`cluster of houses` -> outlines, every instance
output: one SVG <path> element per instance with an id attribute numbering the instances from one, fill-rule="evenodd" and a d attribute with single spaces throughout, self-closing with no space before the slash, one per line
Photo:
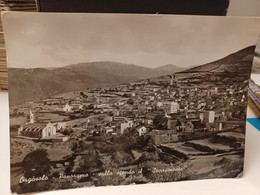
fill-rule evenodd
<path id="1" fill-rule="evenodd" d="M 43 100 L 44 105 L 56 105 L 59 111 L 72 115 L 76 112 L 83 112 L 89 116 L 93 116 L 101 114 L 107 116 L 97 120 L 90 120 L 81 128 L 86 128 L 90 135 L 98 136 L 107 135 L 111 136 L 122 135 L 129 131 L 134 131 L 140 136 L 147 134 L 151 134 L 155 144 L 166 143 L 174 141 L 178 141 L 178 135 L 181 133 L 192 133 L 197 130 L 218 131 L 225 129 L 225 122 L 237 118 L 243 118 L 246 114 L 244 109 L 238 109 L 246 103 L 246 89 L 241 86 L 233 85 L 228 86 L 226 85 L 218 86 L 194 85 L 190 86 L 186 85 L 179 86 L 175 80 L 175 77 L 171 76 L 168 84 L 157 82 L 151 82 L 145 81 L 121 85 L 91 89 L 78 93 L 78 98 L 69 100 L 62 98 L 56 98 Z M 39 138 L 44 138 L 54 136 L 61 130 L 67 126 L 64 122 L 60 122 L 43 124 L 35 123 L 32 111 L 30 122 L 20 126 L 18 131 L 18 135 Z M 157 116 L 161 116 L 162 120 L 165 124 L 160 128 L 154 123 Z"/>

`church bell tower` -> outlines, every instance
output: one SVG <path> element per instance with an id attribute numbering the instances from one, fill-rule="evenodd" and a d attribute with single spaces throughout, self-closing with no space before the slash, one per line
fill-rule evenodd
<path id="1" fill-rule="evenodd" d="M 34 115 L 32 111 L 30 109 L 30 123 L 34 123 L 35 121 Z"/>

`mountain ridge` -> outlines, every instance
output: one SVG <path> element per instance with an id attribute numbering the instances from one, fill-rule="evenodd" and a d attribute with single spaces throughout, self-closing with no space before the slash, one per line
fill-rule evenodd
<path id="1" fill-rule="evenodd" d="M 118 62 L 104 61 L 99 62 L 92 62 L 69 65 L 62 67 L 47 69 L 49 68 L 9 68 L 9 73 L 10 97 L 10 105 L 16 105 L 24 102 L 37 100 L 51 96 L 60 93 L 76 90 L 83 90 L 90 88 L 107 85 L 117 84 L 129 82 L 156 77 L 159 76 L 171 73 L 175 73 L 174 67 L 170 70 L 166 71 L 157 70 L 132 64 L 127 64 Z M 24 98 L 18 98 L 21 94 Z"/>
<path id="2" fill-rule="evenodd" d="M 69 65 L 52 69 L 38 68 L 33 69 L 17 68 L 8 68 L 9 76 L 9 91 L 10 95 L 9 98 L 11 106 L 23 103 L 29 101 L 33 101 L 38 100 L 52 96 L 56 94 L 71 91 L 77 91 L 84 90 L 88 88 L 100 87 L 110 85 L 125 83 L 162 76 L 164 75 L 184 73 L 213 71 L 218 72 L 222 72 L 227 71 L 231 72 L 242 71 L 248 71 L 250 72 L 252 64 L 251 62 L 255 46 L 251 46 L 229 55 L 219 60 L 189 69 L 189 70 L 169 64 L 154 68 L 153 69 L 132 64 L 128 64 L 117 62 L 106 61 L 98 62 L 92 62 Z"/>

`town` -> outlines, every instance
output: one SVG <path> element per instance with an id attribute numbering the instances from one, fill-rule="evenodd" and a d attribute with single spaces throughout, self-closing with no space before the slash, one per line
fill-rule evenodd
<path id="1" fill-rule="evenodd" d="M 240 78 L 242 82 L 233 84 L 227 80 L 222 82 L 225 73 L 190 73 L 180 73 L 123 84 L 105 86 L 78 91 L 59 94 L 37 102 L 28 102 L 24 105 L 16 106 L 10 111 L 11 121 L 15 121 L 11 127 L 12 142 L 11 147 L 11 162 L 14 167 L 18 166 L 28 153 L 38 148 L 45 148 L 48 152 L 52 169 L 52 175 L 59 173 L 64 174 L 85 173 L 92 174 L 92 180 L 79 181 L 77 186 L 88 185 L 110 185 L 109 181 L 99 179 L 93 174 L 109 169 L 124 170 L 141 168 L 147 170 L 151 176 L 141 176 L 128 179 L 128 183 L 144 183 L 148 180 L 154 182 L 161 181 L 161 177 L 152 177 L 149 167 L 158 168 L 173 168 L 178 165 L 184 169 L 181 175 L 172 175 L 163 179 L 163 181 L 173 181 L 185 178 L 194 179 L 200 175 L 215 177 L 219 177 L 219 173 L 211 174 L 217 167 L 221 168 L 221 176 L 229 177 L 240 174 L 243 163 L 245 126 L 247 95 L 248 82 Z M 201 162 L 201 167 L 197 167 L 197 172 L 191 174 L 189 170 Z M 210 79 L 205 79 L 207 74 L 211 74 Z M 85 163 L 95 164 L 89 167 Z M 18 125 L 17 121 L 24 122 Z M 232 166 L 232 171 L 228 166 Z M 212 166 L 208 161 L 212 162 Z"/>
<path id="2" fill-rule="evenodd" d="M 161 80 L 149 82 L 145 81 L 109 87 L 90 89 L 83 92 L 69 92 L 73 94 L 72 99 L 59 96 L 41 101 L 33 112 L 29 110 L 30 121 L 18 129 L 18 135 L 28 137 L 41 139 L 45 138 L 54 139 L 60 139 L 54 135 L 58 132 L 62 133 L 68 128 L 80 127 L 86 133 L 91 136 L 111 136 L 122 135 L 125 131 L 134 130 L 141 136 L 147 134 L 152 135 L 154 144 L 168 143 L 174 141 L 179 141 L 181 135 L 193 134 L 196 132 L 213 132 L 225 130 L 238 125 L 240 119 L 245 120 L 246 112 L 241 107 L 245 106 L 246 102 L 246 91 L 247 85 L 243 86 L 234 85 L 219 87 L 194 85 L 186 87 L 180 86 L 171 78 L 168 85 Z M 69 120 L 57 121 L 47 121 L 47 119 L 38 119 L 39 123 L 36 122 L 37 113 L 54 113 L 72 118 L 87 118 L 84 124 L 71 126 Z M 62 136 L 62 142 L 69 138 Z M 168 141 L 166 137 L 171 137 Z M 46 126 L 43 126 L 45 121 Z"/>

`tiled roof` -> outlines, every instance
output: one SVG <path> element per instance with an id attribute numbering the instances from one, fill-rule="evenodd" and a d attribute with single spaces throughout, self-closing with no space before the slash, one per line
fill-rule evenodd
<path id="1" fill-rule="evenodd" d="M 46 126 L 46 124 L 44 123 L 31 123 L 23 125 L 23 130 L 21 131 L 42 131 Z"/>

